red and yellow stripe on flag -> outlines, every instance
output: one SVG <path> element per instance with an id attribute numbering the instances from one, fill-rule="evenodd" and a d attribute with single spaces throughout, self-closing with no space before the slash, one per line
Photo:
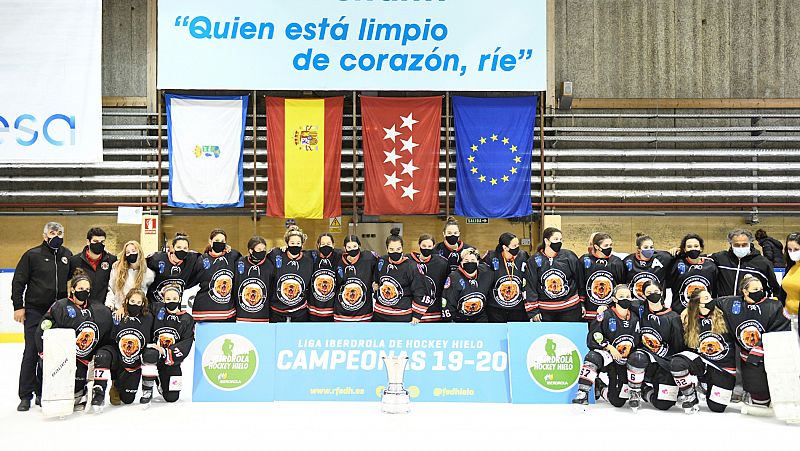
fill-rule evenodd
<path id="1" fill-rule="evenodd" d="M 320 99 L 290 99 L 274 97 L 266 97 L 267 126 L 268 180 L 267 215 L 276 217 L 322 219 L 341 216 L 340 170 L 341 162 L 343 97 L 336 97 Z"/>

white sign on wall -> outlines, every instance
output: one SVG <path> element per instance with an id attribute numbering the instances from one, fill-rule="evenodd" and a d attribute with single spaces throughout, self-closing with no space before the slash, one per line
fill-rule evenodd
<path id="1" fill-rule="evenodd" d="M 158 9 L 158 87 L 164 89 L 370 90 L 546 91 L 546 0 L 252 0 L 159 0 Z"/>

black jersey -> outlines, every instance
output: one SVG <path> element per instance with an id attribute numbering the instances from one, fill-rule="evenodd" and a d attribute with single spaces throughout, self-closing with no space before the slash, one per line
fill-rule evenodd
<path id="1" fill-rule="evenodd" d="M 154 317 L 149 311 L 144 311 L 139 316 L 135 317 L 124 316 L 118 320 L 115 316 L 112 320 L 113 324 L 111 336 L 115 344 L 115 348 L 119 358 L 120 366 L 129 371 L 135 371 L 141 367 L 141 355 L 147 344 L 151 342 Z"/>
<path id="2" fill-rule="evenodd" d="M 647 302 L 637 302 L 633 309 L 638 313 L 640 325 L 640 344 L 639 349 L 659 359 L 661 363 L 667 365 L 672 355 L 685 350 L 683 325 L 679 314 L 668 308 L 655 313 L 648 311 Z"/>
<path id="3" fill-rule="evenodd" d="M 430 304 L 427 310 L 420 319 L 421 322 L 436 322 L 442 320 L 442 293 L 444 284 L 449 272 L 449 263 L 445 258 L 437 254 L 433 254 L 426 260 L 418 253 L 411 253 L 407 255 L 417 264 L 423 276 Z"/>
<path id="4" fill-rule="evenodd" d="M 169 366 L 180 366 L 181 362 L 186 358 L 191 350 L 194 339 L 194 327 L 195 323 L 191 315 L 183 311 L 172 313 L 168 313 L 163 303 L 157 303 L 152 307 L 155 313 L 153 325 L 152 342 L 157 344 L 165 349 L 166 354 L 164 358 L 163 364 Z"/>
<path id="5" fill-rule="evenodd" d="M 76 330 L 76 358 L 86 363 L 92 359 L 97 349 L 108 342 L 112 326 L 112 316 L 110 310 L 101 303 L 88 302 L 83 309 L 67 298 L 63 298 L 52 304 L 42 319 L 42 324 L 47 326 L 49 320 L 49 328 L 64 328 Z M 39 349 L 43 349 L 42 336 L 43 331 L 41 327 L 36 329 Z"/>
<path id="6" fill-rule="evenodd" d="M 581 300 L 578 293 L 579 279 L 579 260 L 575 253 L 570 250 L 562 249 L 552 258 L 548 257 L 541 251 L 535 253 L 528 261 L 528 278 L 531 284 L 531 288 L 536 294 L 535 299 L 528 301 L 534 303 L 534 307 L 546 311 L 562 311 L 571 310 L 580 306 Z"/>
<path id="7" fill-rule="evenodd" d="M 578 291 L 586 311 L 586 318 L 591 319 L 596 316 L 597 308 L 602 305 L 609 305 L 612 301 L 613 287 L 625 281 L 625 267 L 623 261 L 612 254 L 607 258 L 599 258 L 588 252 L 581 257 L 579 268 L 579 282 Z"/>
<path id="8" fill-rule="evenodd" d="M 391 262 L 388 256 L 382 256 L 377 263 L 377 281 L 379 288 L 376 294 L 374 309 L 375 313 L 385 317 L 396 318 L 408 315 L 420 319 L 427 310 L 429 303 L 423 277 L 419 269 L 413 261 L 404 256 L 397 262 Z"/>
<path id="9" fill-rule="evenodd" d="M 672 263 L 673 258 L 668 252 L 660 251 L 656 251 L 650 260 L 643 260 L 635 253 L 630 254 L 623 259 L 626 270 L 625 282 L 630 288 L 634 298 L 640 300 L 645 300 L 642 290 L 642 286 L 647 280 L 651 280 L 658 285 L 663 293 L 666 288 L 667 275 Z"/>
<path id="10" fill-rule="evenodd" d="M 235 250 L 231 250 L 215 257 L 209 253 L 203 253 L 196 260 L 189 286 L 199 285 L 199 290 L 196 294 L 192 310 L 192 315 L 197 322 L 209 321 L 223 321 L 235 317 L 236 313 L 236 304 L 233 292 L 234 271 L 241 254 Z"/>
<path id="11" fill-rule="evenodd" d="M 314 271 L 314 262 L 310 253 L 306 251 L 301 251 L 300 255 L 293 258 L 289 257 L 287 252 L 279 249 L 273 249 L 268 258 L 272 261 L 275 267 L 274 286 L 271 291 L 271 310 L 285 314 L 299 311 L 308 308 L 308 299 L 312 275 Z"/>
<path id="12" fill-rule="evenodd" d="M 337 282 L 339 289 L 334 304 L 334 321 L 355 322 L 371 321 L 373 314 L 373 289 L 372 285 L 375 280 L 378 255 L 372 252 L 362 250 L 353 262 L 347 259 L 347 254 L 342 255 L 337 263 L 336 269 L 337 273 Z"/>
<path id="13" fill-rule="evenodd" d="M 528 253 L 520 250 L 519 254 L 509 261 L 503 255 L 493 251 L 486 252 L 482 259 L 493 275 L 493 285 L 488 302 L 488 307 L 508 310 L 534 310 L 535 304 L 525 303 L 527 299 L 534 296 L 528 283 L 527 272 Z"/>
<path id="14" fill-rule="evenodd" d="M 459 268 L 461 260 L 461 256 L 460 254 L 463 249 L 473 247 L 459 240 L 454 248 L 449 248 L 446 242 L 437 243 L 434 247 L 434 253 L 435 253 L 445 258 L 448 262 L 449 267 L 448 269 L 448 273 L 455 271 Z"/>
<path id="15" fill-rule="evenodd" d="M 147 267 L 155 273 L 155 278 L 148 288 L 147 297 L 150 303 L 163 301 L 162 291 L 166 286 L 173 285 L 179 287 L 182 292 L 186 287 L 192 276 L 199 253 L 192 251 L 187 254 L 185 259 L 176 264 L 171 261 L 168 252 L 157 252 L 149 255 L 146 259 Z"/>
<path id="16" fill-rule="evenodd" d="M 614 359 L 615 362 L 622 365 L 626 363 L 631 352 L 639 346 L 640 340 L 639 318 L 637 312 L 630 308 L 626 315 L 621 315 L 613 305 L 605 311 L 596 315 L 589 325 L 589 332 L 587 338 L 588 349 L 603 350 L 609 345 L 615 347 L 621 356 L 620 360 Z"/>
<path id="17" fill-rule="evenodd" d="M 275 269 L 271 261 L 266 258 L 259 262 L 253 262 L 249 256 L 243 256 L 237 262 L 234 277 L 234 295 L 236 299 L 236 318 L 238 322 L 268 322 L 270 310 L 269 303 L 270 290 L 272 289 Z"/>
<path id="18" fill-rule="evenodd" d="M 712 260 L 705 258 L 700 258 L 698 263 L 690 263 L 685 257 L 676 259 L 671 266 L 668 277 L 668 285 L 672 292 L 672 299 L 670 308 L 680 314 L 687 307 L 689 297 L 694 290 L 699 288 L 707 291 L 713 293 L 717 271 L 716 265 Z"/>
<path id="19" fill-rule="evenodd" d="M 733 334 L 738 345 L 741 360 L 757 365 L 762 363 L 764 353 L 762 339 L 764 333 L 792 330 L 789 316 L 780 301 L 773 299 L 765 299 L 757 303 L 747 303 L 742 296 L 721 297 L 718 301 L 729 329 Z"/>
<path id="20" fill-rule="evenodd" d="M 713 331 L 712 323 L 713 313 L 708 316 L 698 315 L 698 326 L 699 344 L 697 349 L 690 349 L 687 343 L 687 348 L 701 356 L 706 362 L 711 364 L 720 370 L 733 375 L 736 375 L 735 347 L 735 343 L 733 335 L 729 327 L 724 333 L 717 333 Z M 721 317 L 719 321 L 726 322 Z"/>
<path id="21" fill-rule="evenodd" d="M 494 282 L 494 275 L 492 271 L 483 268 L 479 268 L 475 277 L 471 277 L 464 273 L 462 268 L 450 273 L 444 284 L 442 304 L 444 321 L 463 322 L 488 322 L 488 317 L 486 311 Z"/>
<path id="22" fill-rule="evenodd" d="M 309 314 L 321 318 L 332 318 L 334 314 L 334 299 L 338 291 L 336 267 L 341 258 L 341 252 L 337 250 L 333 250 L 329 255 L 324 256 L 318 251 L 314 250 L 309 252 L 314 262 L 314 270 L 312 274 L 312 280 L 309 292 L 308 305 Z"/>

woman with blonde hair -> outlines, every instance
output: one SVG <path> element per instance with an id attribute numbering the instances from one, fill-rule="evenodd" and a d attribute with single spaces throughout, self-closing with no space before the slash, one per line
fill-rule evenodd
<path id="1" fill-rule="evenodd" d="M 122 314 L 121 307 L 126 296 L 132 289 L 137 289 L 146 293 L 148 288 L 155 278 L 155 273 L 147 267 L 141 246 L 136 240 L 126 241 L 112 268 L 109 283 L 109 288 L 105 303 L 118 317 Z"/>
<path id="2" fill-rule="evenodd" d="M 271 289 L 270 298 L 270 322 L 309 322 L 308 300 L 314 269 L 314 260 L 311 252 L 304 251 L 303 247 L 308 237 L 297 225 L 291 225 L 284 234 L 285 249 L 275 248 L 267 256 L 275 267 L 274 278 L 274 285 Z"/>

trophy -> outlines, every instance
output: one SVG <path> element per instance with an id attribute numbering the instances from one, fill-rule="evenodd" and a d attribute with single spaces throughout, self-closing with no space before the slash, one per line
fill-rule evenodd
<path id="1" fill-rule="evenodd" d="M 403 388 L 403 375 L 408 359 L 407 355 L 398 357 L 392 356 L 384 356 L 383 359 L 388 378 L 388 386 L 383 391 L 381 402 L 382 402 L 382 412 L 394 414 L 401 413 L 408 413 L 410 409 L 410 400 L 408 391 Z"/>

